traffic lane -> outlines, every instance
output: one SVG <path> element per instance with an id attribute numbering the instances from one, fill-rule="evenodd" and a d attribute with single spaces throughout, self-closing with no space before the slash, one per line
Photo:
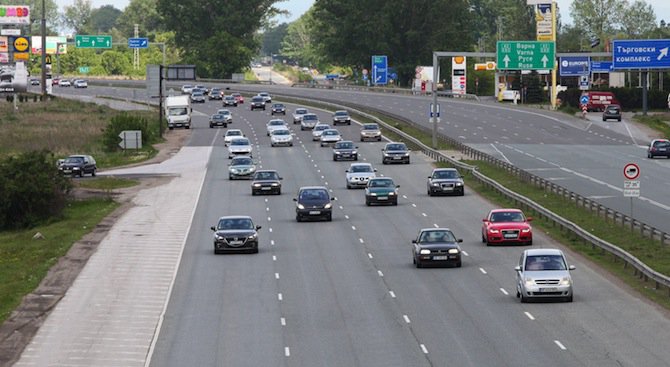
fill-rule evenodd
<path id="1" fill-rule="evenodd" d="M 291 201 L 299 185 L 328 185 L 321 177 L 320 166 L 311 160 L 315 143 L 308 141 L 303 143 L 301 134 L 297 134 L 297 144 L 293 147 L 269 148 L 269 144 L 262 144 L 263 167 L 282 167 L 283 187 L 293 186 L 281 200 L 273 200 L 268 213 L 272 218 L 272 227 L 273 254 L 276 258 L 276 274 L 279 286 L 278 298 L 281 305 L 287 346 L 290 355 L 291 365 L 418 365 L 424 364 L 420 350 L 409 331 L 398 327 L 397 315 L 386 301 L 382 285 L 370 268 L 365 257 L 356 244 L 354 236 L 339 208 L 339 198 L 334 203 L 333 222 L 295 222 L 295 204 Z M 303 159 L 295 156 L 295 151 L 302 155 Z"/>
<path id="2" fill-rule="evenodd" d="M 624 167 L 629 163 L 639 164 L 641 176 L 636 180 L 640 181 L 641 195 L 635 202 L 635 218 L 665 232 L 670 232 L 670 223 L 665 219 L 670 212 L 670 201 L 665 188 L 670 182 L 666 173 L 670 162 L 659 162 L 642 157 L 643 150 L 631 144 L 623 154 L 617 148 L 602 146 L 586 146 L 582 148 L 586 153 L 580 155 L 580 159 L 575 160 L 573 146 L 551 146 L 545 147 L 504 145 L 499 148 L 510 163 L 538 176 L 560 185 L 615 210 L 630 215 L 630 199 L 623 196 L 625 178 L 623 174 Z M 540 157 L 549 151 L 554 155 L 548 159 Z"/>
<path id="3" fill-rule="evenodd" d="M 263 214 L 265 210 L 265 202 L 248 200 L 250 193 L 248 181 L 228 181 L 227 164 L 210 164 L 205 183 L 187 241 L 163 325 L 152 358 L 152 366 L 220 365 L 283 365 L 278 358 L 283 355 L 282 330 L 279 321 L 279 308 L 276 302 L 276 284 L 271 272 L 261 270 L 272 267 L 269 241 L 268 222 Z M 257 225 L 261 225 L 259 249 L 260 253 L 256 255 L 213 255 L 212 227 L 222 215 L 252 215 Z M 215 147 L 210 162 L 227 162 L 227 152 L 222 147 Z"/>

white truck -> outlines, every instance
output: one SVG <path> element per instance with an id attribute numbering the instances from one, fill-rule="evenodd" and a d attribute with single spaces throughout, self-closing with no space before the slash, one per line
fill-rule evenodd
<path id="1" fill-rule="evenodd" d="M 191 120 L 191 115 L 192 109 L 190 103 L 189 95 L 178 95 L 176 96 L 169 96 L 165 98 L 164 108 L 167 121 L 167 125 L 170 130 L 174 129 L 176 127 L 183 127 L 190 130 Z"/>

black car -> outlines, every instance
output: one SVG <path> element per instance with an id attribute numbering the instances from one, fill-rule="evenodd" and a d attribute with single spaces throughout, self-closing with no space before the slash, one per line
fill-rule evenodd
<path id="1" fill-rule="evenodd" d="M 250 110 L 252 111 L 256 109 L 260 109 L 265 110 L 265 102 L 263 97 L 259 96 L 256 96 L 251 99 L 250 106 Z"/>
<path id="2" fill-rule="evenodd" d="M 464 196 L 464 182 L 462 177 L 458 171 L 454 168 L 438 168 L 433 170 L 432 174 L 428 176 L 427 185 L 427 193 L 429 196 L 438 195 L 455 195 Z"/>
<path id="3" fill-rule="evenodd" d="M 351 125 L 351 119 L 347 111 L 343 110 L 337 110 L 333 115 L 333 126 L 334 126 L 338 124 L 342 124 Z"/>
<path id="4" fill-rule="evenodd" d="M 230 252 L 239 252 L 258 253 L 258 235 L 257 231 L 262 227 L 259 225 L 255 225 L 251 217 L 247 216 L 225 216 L 220 218 L 216 226 L 212 226 L 211 229 L 214 233 L 213 237 L 214 253 L 216 254 Z"/>
<path id="5" fill-rule="evenodd" d="M 416 239 L 412 240 L 412 256 L 414 265 L 418 268 L 424 267 L 429 264 L 438 265 L 453 265 L 460 268 L 462 264 L 461 254 L 461 250 L 458 244 L 462 242 L 462 239 L 457 239 L 451 230 L 447 228 L 426 228 L 420 230 Z"/>
<path id="6" fill-rule="evenodd" d="M 280 103 L 276 103 L 272 105 L 271 110 L 271 115 L 279 114 L 286 115 L 286 106 Z"/>
<path id="7" fill-rule="evenodd" d="M 392 142 L 386 144 L 382 151 L 382 164 L 397 163 L 401 163 L 410 164 L 410 151 L 407 146 L 403 143 L 397 142 Z"/>
<path id="8" fill-rule="evenodd" d="M 602 121 L 605 121 L 611 119 L 615 119 L 620 122 L 622 118 L 622 114 L 620 105 L 611 104 L 604 108 L 602 117 Z"/>
<path id="9" fill-rule="evenodd" d="M 332 221 L 332 200 L 335 200 L 330 195 L 327 188 L 322 186 L 307 186 L 299 189 L 297 198 L 292 199 L 296 202 L 296 220 L 299 222 L 309 219 L 319 219 L 328 221 Z"/>
<path id="10" fill-rule="evenodd" d="M 352 141 L 339 141 L 334 144 L 333 149 L 333 161 L 345 160 L 349 160 L 358 161 L 358 155 L 357 148 Z"/>
<path id="11" fill-rule="evenodd" d="M 230 106 L 232 106 L 237 107 L 238 103 L 236 99 L 231 95 L 223 97 L 223 107 Z"/>
<path id="12" fill-rule="evenodd" d="M 208 97 L 209 100 L 219 100 L 223 99 L 224 95 L 223 90 L 220 88 L 216 88 L 216 87 L 211 89 L 209 94 Z"/>
<path id="13" fill-rule="evenodd" d="M 30 78 L 30 85 L 40 85 L 40 79 L 36 78 Z"/>
<path id="14" fill-rule="evenodd" d="M 209 127 L 212 128 L 215 126 L 221 126 L 225 128 L 227 128 L 228 122 L 226 116 L 221 114 L 215 114 L 210 117 L 209 123 Z"/>
<path id="15" fill-rule="evenodd" d="M 253 180 L 251 184 L 251 191 L 252 195 L 264 194 L 264 193 L 280 195 L 281 193 L 281 181 L 283 178 L 274 170 L 258 170 L 253 177 Z"/>
<path id="16" fill-rule="evenodd" d="M 92 176 L 96 176 L 97 167 L 95 159 L 89 155 L 71 155 L 58 163 L 59 170 L 62 174 L 82 177 L 86 174 L 91 174 Z"/>
<path id="17" fill-rule="evenodd" d="M 653 158 L 657 156 L 662 156 L 670 158 L 670 140 L 664 139 L 654 139 L 648 147 L 647 158 Z"/>

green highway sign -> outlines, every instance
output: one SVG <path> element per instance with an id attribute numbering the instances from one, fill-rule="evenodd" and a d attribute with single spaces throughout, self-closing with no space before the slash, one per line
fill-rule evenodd
<path id="1" fill-rule="evenodd" d="M 88 66 L 83 66 L 79 67 L 79 73 L 84 74 L 90 73 L 89 72 L 90 70 Z"/>
<path id="2" fill-rule="evenodd" d="M 112 37 L 105 35 L 75 35 L 75 46 L 78 48 L 112 48 Z"/>
<path id="3" fill-rule="evenodd" d="M 497 68 L 500 70 L 544 70 L 553 69 L 555 65 L 555 42 L 551 41 L 497 41 Z"/>

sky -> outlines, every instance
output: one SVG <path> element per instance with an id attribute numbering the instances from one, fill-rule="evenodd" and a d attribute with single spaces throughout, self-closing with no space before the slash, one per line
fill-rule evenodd
<path id="1" fill-rule="evenodd" d="M 291 14 L 289 17 L 280 17 L 276 19 L 279 23 L 290 22 L 298 18 L 312 6 L 315 0 L 287 0 L 276 3 L 277 8 L 288 10 Z M 652 5 L 658 21 L 662 19 L 666 21 L 666 23 L 670 23 L 670 0 L 645 0 L 646 3 Z M 558 6 L 560 10 L 561 17 L 566 25 L 572 23 L 569 13 L 571 3 L 576 0 L 556 0 Z M 92 6 L 95 8 L 108 4 L 112 5 L 121 10 L 127 6 L 129 0 L 91 0 Z M 66 5 L 71 5 L 75 0 L 55 0 L 61 9 Z M 627 0 L 631 3 L 635 0 Z"/>

